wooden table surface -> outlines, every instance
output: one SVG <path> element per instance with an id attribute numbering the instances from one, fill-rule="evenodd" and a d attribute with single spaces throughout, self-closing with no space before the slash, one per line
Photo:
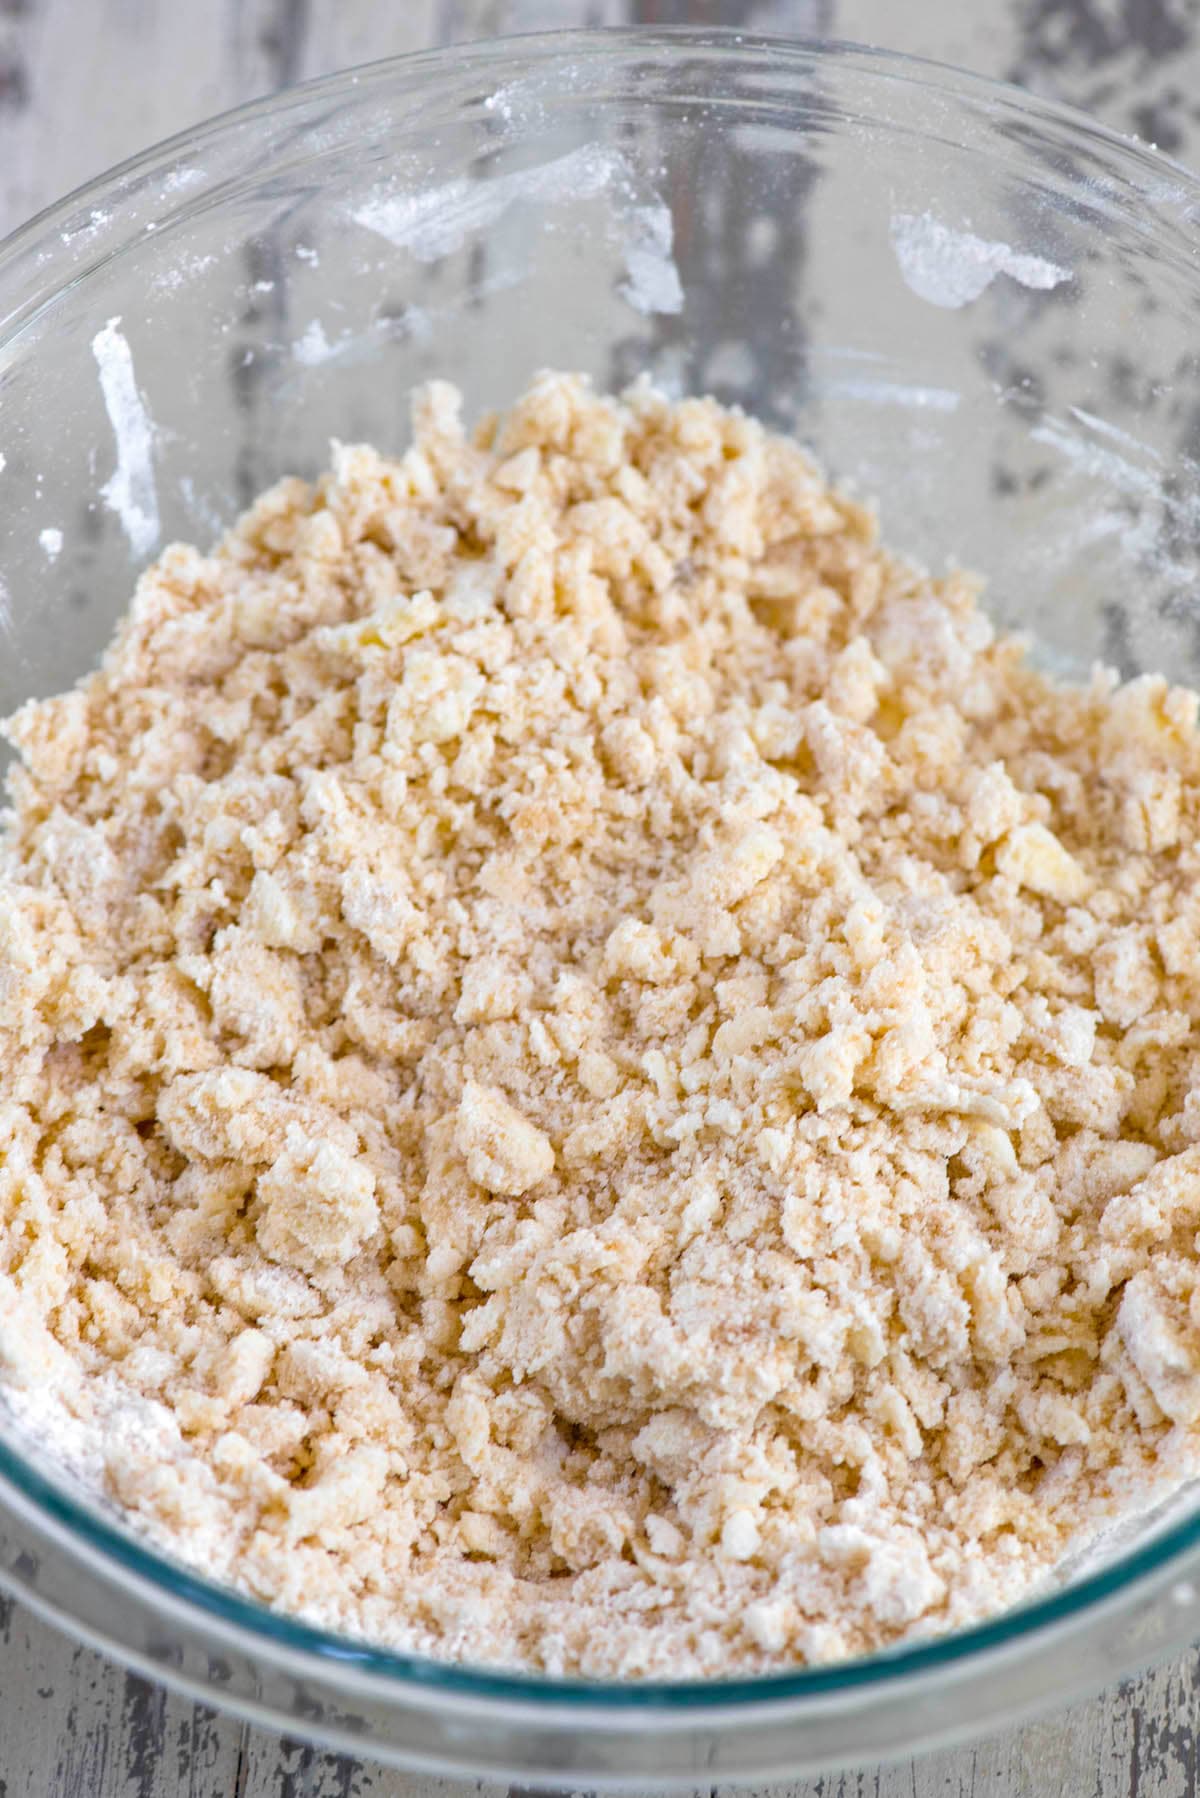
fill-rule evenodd
<path id="1" fill-rule="evenodd" d="M 754 30 L 853 38 L 959 63 L 1061 98 L 1200 166 L 1200 0 L 0 0 L 0 236 L 78 183 L 155 140 L 257 94 L 346 65 L 437 43 L 574 24 L 723 22 Z M 452 1787 L 327 1754 L 203 1710 L 121 1670 L 42 1625 L 19 1606 L 0 1598 L 0 1798 L 418 1798 L 494 1789 Z M 1200 1713 L 1200 1650 L 1090 1702 L 983 1743 L 888 1769 L 869 1769 L 789 1787 L 789 1798 L 1118 1798 L 1191 1798 L 1198 1790 L 1196 1737 Z"/>

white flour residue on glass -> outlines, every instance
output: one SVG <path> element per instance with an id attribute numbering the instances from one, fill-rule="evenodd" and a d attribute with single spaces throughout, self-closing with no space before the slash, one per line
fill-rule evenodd
<path id="1" fill-rule="evenodd" d="M 485 110 L 509 124 L 514 120 L 522 93 L 518 85 L 501 87 L 485 97 L 483 103 Z"/>
<path id="2" fill-rule="evenodd" d="M 997 276 L 1003 274 L 1029 289 L 1047 291 L 1072 278 L 1071 271 L 1038 256 L 1017 250 L 1005 242 L 982 239 L 975 234 L 945 226 L 928 212 L 920 215 L 898 214 L 892 219 L 891 238 L 902 276 L 911 290 L 919 297 L 939 307 L 956 310 L 979 297 Z"/>
<path id="3" fill-rule="evenodd" d="M 704 365 L 704 379 L 706 387 L 714 389 L 746 390 L 752 386 L 758 372 L 758 363 L 752 346 L 743 340 L 734 338 L 720 341 L 709 354 Z"/>
<path id="4" fill-rule="evenodd" d="M 163 193 L 176 192 L 204 178 L 205 171 L 201 168 L 192 165 L 174 168 L 165 175 L 163 182 Z"/>
<path id="5" fill-rule="evenodd" d="M 1107 425 L 1082 408 L 1070 407 L 1070 415 L 1083 429 L 1082 433 L 1062 419 L 1047 414 L 1029 433 L 1033 440 L 1055 450 L 1079 471 L 1102 479 L 1123 495 L 1158 500 L 1164 497 L 1160 458 L 1119 428 Z M 1113 447 L 1093 442 L 1093 432 L 1106 436 Z M 1152 457 L 1153 467 L 1143 465 L 1148 452 Z M 1131 455 L 1141 458 L 1141 466 Z"/>
<path id="6" fill-rule="evenodd" d="M 92 209 L 86 220 L 60 232 L 60 239 L 65 245 L 77 238 L 88 238 L 111 220 L 111 214 L 101 209 Z"/>
<path id="7" fill-rule="evenodd" d="M 213 253 L 186 258 L 155 276 L 151 284 L 153 291 L 172 291 L 180 288 L 215 264 L 216 257 Z"/>
<path id="8" fill-rule="evenodd" d="M 684 297 L 673 253 L 673 218 L 667 206 L 660 201 L 641 205 L 630 213 L 624 247 L 627 280 L 621 285 L 620 292 L 633 308 L 644 315 L 680 313 Z"/>
<path id="9" fill-rule="evenodd" d="M 1175 485 L 1168 484 L 1166 467 L 1158 453 L 1123 430 L 1078 407 L 1070 407 L 1070 420 L 1047 415 L 1029 432 L 1032 440 L 1051 450 L 1089 484 L 1074 538 L 1081 546 L 1105 538 L 1117 538 L 1127 559 L 1153 568 L 1158 576 L 1190 588 L 1196 579 L 1194 566 L 1171 553 L 1172 542 L 1194 542 L 1200 534 L 1200 466 L 1178 455 L 1170 466 Z M 1091 484 L 1102 482 L 1115 503 L 1098 505 Z M 1185 474 L 1190 484 L 1186 489 L 1179 478 Z"/>
<path id="10" fill-rule="evenodd" d="M 434 188 L 415 188 L 407 192 L 376 192 L 351 214 L 355 221 L 426 263 L 451 253 L 474 235 L 494 225 L 518 202 L 549 206 L 591 199 L 609 190 L 622 202 L 618 216 L 627 277 L 621 288 L 623 296 L 641 313 L 679 312 L 684 298 L 673 256 L 673 223 L 669 211 L 657 195 L 638 193 L 639 182 L 621 153 L 587 145 L 546 163 L 486 180 L 457 178 Z"/>
<path id="11" fill-rule="evenodd" d="M 375 321 L 375 329 L 386 335 L 402 339 L 408 338 L 419 343 L 427 342 L 433 337 L 434 315 L 426 308 L 410 303 L 399 313 L 387 315 Z M 490 291 L 492 284 L 484 281 L 472 289 L 472 298 L 483 297 Z M 512 283 L 496 282 L 498 288 Z"/>
<path id="12" fill-rule="evenodd" d="M 551 71 L 531 65 L 521 77 L 496 89 L 483 99 L 483 107 L 505 135 L 516 136 L 521 130 L 545 125 L 548 105 L 552 109 L 566 94 L 580 92 L 587 84 L 587 74 L 582 66 L 556 61 Z"/>
<path id="13" fill-rule="evenodd" d="M 432 261 L 454 251 L 479 230 L 492 226 L 517 201 L 551 204 L 590 198 L 603 191 L 612 178 L 614 162 L 620 160 L 590 145 L 538 166 L 481 182 L 458 177 L 435 188 L 372 196 L 352 214 L 355 221 L 423 261 Z"/>
<path id="14" fill-rule="evenodd" d="M 186 504 L 190 515 L 197 520 L 214 540 L 221 536 L 224 526 L 223 521 L 219 513 L 209 501 L 197 491 L 194 483 L 190 477 L 182 476 L 179 482 L 180 493 Z"/>
<path id="15" fill-rule="evenodd" d="M 64 540 L 62 530 L 54 527 L 48 527 L 41 530 L 39 534 L 39 543 L 48 560 L 52 562 L 56 560 L 62 549 Z"/>
<path id="16" fill-rule="evenodd" d="M 329 343 L 320 320 L 313 319 L 309 324 L 303 334 L 291 345 L 293 358 L 304 366 L 315 367 L 328 360 L 336 354 L 336 346 Z"/>
<path id="17" fill-rule="evenodd" d="M 135 555 L 145 556 L 155 547 L 159 532 L 159 513 L 153 465 L 154 429 L 137 388 L 131 353 L 124 335 L 119 331 L 120 317 L 115 317 L 91 340 L 103 395 L 117 450 L 117 469 L 99 491 L 107 506 L 119 517 Z"/>
<path id="18" fill-rule="evenodd" d="M 870 379 L 863 377 L 842 377 L 831 383 L 831 390 L 834 394 L 879 405 L 892 405 L 910 409 L 952 413 L 959 409 L 960 395 L 956 390 Z"/>

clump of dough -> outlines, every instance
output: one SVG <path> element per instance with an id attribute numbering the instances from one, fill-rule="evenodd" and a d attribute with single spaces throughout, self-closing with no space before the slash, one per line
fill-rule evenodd
<path id="1" fill-rule="evenodd" d="M 324 1266 L 342 1266 L 356 1255 L 378 1227 L 378 1212 L 374 1197 L 375 1178 L 371 1168 L 359 1159 L 348 1156 L 331 1143 L 312 1139 L 293 1124 L 288 1130 L 285 1148 L 257 1182 L 260 1211 L 256 1228 L 257 1241 L 268 1257 L 313 1272 Z"/>
<path id="2" fill-rule="evenodd" d="M 554 1152 L 548 1137 L 519 1113 L 499 1091 L 466 1082 L 457 1111 L 454 1142 L 464 1157 L 470 1177 L 492 1193 L 520 1196 L 548 1175 L 554 1164 Z"/>
<path id="3" fill-rule="evenodd" d="M 7 727 L 20 755 L 0 858 L 0 1365 L 6 1409 L 83 1467 L 158 1543 L 273 1605 L 411 1652 L 594 1676 L 712 1676 L 823 1661 L 960 1625 L 1017 1600 L 1104 1522 L 1200 1471 L 1200 762 L 1196 697 L 1154 678 L 1053 685 L 992 631 L 965 576 L 931 579 L 880 548 L 868 513 L 825 484 L 795 446 L 706 399 L 672 405 L 643 384 L 616 400 L 547 374 L 504 415 L 465 430 L 454 391 L 437 383 L 416 397 L 414 444 L 398 461 L 346 447 L 316 487 L 289 480 L 266 495 L 211 555 L 175 546 L 148 571 L 102 668 L 70 694 L 26 706 Z"/>

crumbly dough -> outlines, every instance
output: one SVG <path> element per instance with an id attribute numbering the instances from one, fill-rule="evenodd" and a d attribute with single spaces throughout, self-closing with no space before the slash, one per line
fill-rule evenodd
<path id="1" fill-rule="evenodd" d="M 932 580 L 878 547 L 868 513 L 825 485 L 796 447 L 707 399 L 672 405 L 643 385 L 616 401 L 554 374 L 467 436 L 448 385 L 417 397 L 414 446 L 398 461 L 343 447 L 317 487 L 285 481 L 210 555 L 175 546 L 147 574 L 103 669 L 66 696 L 27 705 L 8 726 L 20 754 L 0 878 L 0 1368 L 11 1392 L 155 1538 L 217 1578 L 328 1626 L 435 1656 L 600 1676 L 707 1676 L 822 1661 L 962 1624 L 1018 1599 L 1086 1534 L 1200 1469 L 1200 762 L 1196 696 L 1155 679 L 1054 685 L 990 629 L 964 576 Z"/>

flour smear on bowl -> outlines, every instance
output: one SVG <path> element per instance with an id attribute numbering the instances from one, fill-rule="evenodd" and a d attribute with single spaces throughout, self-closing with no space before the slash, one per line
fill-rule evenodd
<path id="1" fill-rule="evenodd" d="M 345 447 L 316 487 L 285 480 L 210 554 L 175 546 L 149 570 L 101 670 L 65 696 L 24 706 L 7 728 L 20 755 L 0 862 L 0 1355 L 7 1410 L 177 1557 L 278 1607 L 357 1636 L 446 1659 L 600 1676 L 714 1676 L 825 1661 L 962 1625 L 1020 1599 L 1102 1526 L 1160 1496 L 1200 1467 L 1200 886 L 1197 697 L 1154 678 L 1056 686 L 993 632 L 966 576 L 932 579 L 879 547 L 868 512 L 824 484 L 798 448 L 707 399 L 672 404 L 644 385 L 615 400 L 547 374 L 505 415 L 464 430 L 454 389 L 437 383 L 416 396 L 414 446 L 397 461 Z M 107 495 L 139 532 L 154 502 L 130 450 Z M 104 339 L 110 412 L 138 421 L 115 325 Z"/>

